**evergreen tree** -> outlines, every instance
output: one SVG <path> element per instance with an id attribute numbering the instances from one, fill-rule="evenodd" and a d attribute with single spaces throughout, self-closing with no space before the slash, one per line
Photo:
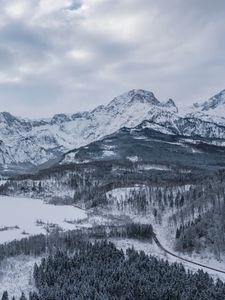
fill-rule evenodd
<path id="1" fill-rule="evenodd" d="M 27 300 L 27 298 L 26 298 L 24 293 L 22 291 L 22 296 L 21 294 L 20 300 Z"/>
<path id="2" fill-rule="evenodd" d="M 2 296 L 2 300 L 9 300 L 8 293 L 9 292 L 5 291 Z"/>

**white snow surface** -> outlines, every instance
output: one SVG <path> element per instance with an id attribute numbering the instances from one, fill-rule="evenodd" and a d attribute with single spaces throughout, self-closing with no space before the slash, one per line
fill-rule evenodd
<path id="1" fill-rule="evenodd" d="M 7 258 L 0 262 L 0 297 L 2 296 L 3 292 L 7 290 L 9 295 L 10 300 L 13 296 L 17 299 L 21 298 L 20 297 L 23 291 L 28 298 L 30 291 L 36 291 L 33 280 L 33 268 L 35 263 L 39 264 L 42 257 L 24 256 L 20 255 L 15 257 Z"/>
<path id="2" fill-rule="evenodd" d="M 225 90 L 222 90 L 222 91 L 212 97 L 208 100 L 203 102 L 198 103 L 194 103 L 193 105 L 182 110 L 182 115 L 186 115 L 186 116 L 198 118 L 205 121 L 210 122 L 216 123 L 220 125 L 225 126 Z"/>
<path id="3" fill-rule="evenodd" d="M 171 169 L 166 166 L 154 164 L 144 164 L 142 165 L 138 165 L 138 170 L 157 170 L 166 171 L 170 171 Z"/>
<path id="4" fill-rule="evenodd" d="M 42 200 L 36 199 L 26 198 L 8 197 L 0 196 L 0 228 L 9 227 L 14 227 L 18 225 L 19 229 L 14 228 L 6 230 L 0 231 L 0 243 L 3 243 L 11 241 L 15 239 L 20 239 L 26 236 L 24 233 L 31 235 L 46 233 L 44 226 L 37 225 L 35 221 L 40 220 L 46 224 L 56 224 L 63 229 L 67 230 L 75 228 L 73 224 L 69 224 L 64 220 L 81 220 L 86 218 L 87 216 L 86 212 L 83 210 L 73 206 L 63 206 L 46 204 Z"/>

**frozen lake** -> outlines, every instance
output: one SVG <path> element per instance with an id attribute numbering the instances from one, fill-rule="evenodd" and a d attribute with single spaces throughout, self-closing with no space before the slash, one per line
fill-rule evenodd
<path id="1" fill-rule="evenodd" d="M 86 212 L 80 209 L 73 206 L 58 206 L 46 204 L 41 200 L 37 199 L 27 198 L 12 197 L 0 196 L 0 243 L 8 242 L 16 239 L 20 239 L 28 235 L 23 234 L 24 232 L 29 234 L 29 235 L 33 235 L 47 232 L 42 226 L 37 226 L 36 220 L 40 220 L 45 223 L 49 223 L 56 224 L 66 230 L 73 229 L 76 227 L 72 224 L 68 224 L 65 220 L 79 220 L 87 218 Z M 1 230 L 6 227 L 10 228 L 7 230 Z M 17 226 L 20 228 L 13 228 Z"/>

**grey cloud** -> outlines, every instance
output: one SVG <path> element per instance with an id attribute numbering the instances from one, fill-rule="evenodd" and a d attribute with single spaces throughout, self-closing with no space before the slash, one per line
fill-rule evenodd
<path id="1" fill-rule="evenodd" d="M 11 51 L 3 46 L 1 47 L 0 45 L 0 69 L 2 70 L 6 70 L 11 67 L 15 63 L 14 60 L 13 53 L 12 55 Z"/>
<path id="2" fill-rule="evenodd" d="M 74 11 L 72 10 L 79 10 L 82 6 L 82 1 L 80 0 L 74 0 L 76 1 L 72 1 L 72 2 L 68 7 L 67 5 L 66 9 Z"/>
<path id="3" fill-rule="evenodd" d="M 225 65 L 225 27 L 224 23 L 225 15 L 225 0 L 193 0 L 187 1 L 173 0 L 169 1 L 159 0 L 127 0 L 119 1 L 111 0 L 97 1 L 93 0 L 71 1 L 51 11 L 47 6 L 49 0 L 41 0 L 47 7 L 39 11 L 38 0 L 29 4 L 30 18 L 22 16 L 14 18 L 2 10 L 0 14 L 3 23 L 0 27 L 0 110 L 8 110 L 18 115 L 31 116 L 45 116 L 60 112 L 67 112 L 90 109 L 100 104 L 105 103 L 118 94 L 133 88 L 144 88 L 153 91 L 159 99 L 165 100 L 171 97 L 181 105 L 208 98 L 213 94 L 224 88 Z M 3 1 L 3 7 L 7 5 L 8 1 Z"/>

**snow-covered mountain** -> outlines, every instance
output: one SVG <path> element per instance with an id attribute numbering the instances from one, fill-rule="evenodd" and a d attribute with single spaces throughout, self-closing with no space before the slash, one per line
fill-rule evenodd
<path id="1" fill-rule="evenodd" d="M 209 100 L 199 104 L 197 103 L 196 102 L 193 106 L 199 110 L 200 110 L 203 112 L 213 113 L 213 114 L 217 115 L 224 116 L 225 110 L 225 90 L 222 91 L 209 99 Z"/>
<path id="2" fill-rule="evenodd" d="M 189 109 L 188 116 L 190 116 L 204 120 L 210 122 L 212 122 L 225 126 L 225 90 L 222 90 L 222 91 L 212 97 L 208 100 L 201 103 L 194 103 Z"/>
<path id="3" fill-rule="evenodd" d="M 27 120 L 15 117 L 6 112 L 0 113 L 0 164 L 5 166 L 12 163 L 15 164 L 21 163 L 32 164 L 41 164 L 69 150 L 89 143 L 115 131 L 124 126 L 132 127 L 137 125 L 145 119 L 151 118 L 151 116 L 161 114 L 165 111 L 172 113 L 177 111 L 175 104 L 170 100 L 166 103 L 162 103 L 157 100 L 153 93 L 141 90 L 133 90 L 113 99 L 107 106 L 98 106 L 94 111 L 73 114 L 69 115 L 61 114 L 55 115 L 52 119 L 35 121 L 33 120 Z"/>
<path id="4" fill-rule="evenodd" d="M 224 160 L 225 146 L 225 139 L 216 140 L 212 139 L 199 137 L 190 131 L 187 136 L 180 134 L 172 128 L 168 130 L 165 126 L 158 125 L 149 121 L 145 121 L 133 128 L 122 128 L 116 132 L 100 140 L 74 150 L 65 153 L 59 165 L 72 164 L 86 164 L 98 161 L 106 161 L 110 160 L 110 162 L 117 161 L 123 162 L 129 160 L 137 164 L 142 163 L 153 164 L 157 162 L 160 165 L 168 166 L 177 165 L 177 171 L 183 165 L 184 170 L 189 164 L 190 169 L 200 167 L 198 168 L 215 169 L 221 168 L 224 164 Z M 189 128 L 189 120 L 187 120 L 188 124 L 183 125 Z M 210 162 L 211 158 L 214 163 Z"/>
<path id="5" fill-rule="evenodd" d="M 160 102 L 151 91 L 140 90 L 132 90 L 121 95 L 112 100 L 107 106 L 102 105 L 91 111 L 67 115 L 65 114 L 59 114 L 50 119 L 32 120 L 17 118 L 6 112 L 0 113 L 0 163 L 1 169 L 6 171 L 14 166 L 22 168 L 42 164 L 48 161 L 53 160 L 69 150 L 83 146 L 100 139 L 107 135 L 111 134 L 123 127 L 133 128 L 147 120 L 149 126 L 154 129 L 157 127 L 160 132 L 165 131 L 169 131 L 173 134 L 186 135 L 186 136 L 197 135 L 208 138 L 225 138 L 225 127 L 216 124 L 211 122 L 205 122 L 194 116 L 188 118 L 179 116 L 177 107 L 171 98 L 166 102 Z"/>

